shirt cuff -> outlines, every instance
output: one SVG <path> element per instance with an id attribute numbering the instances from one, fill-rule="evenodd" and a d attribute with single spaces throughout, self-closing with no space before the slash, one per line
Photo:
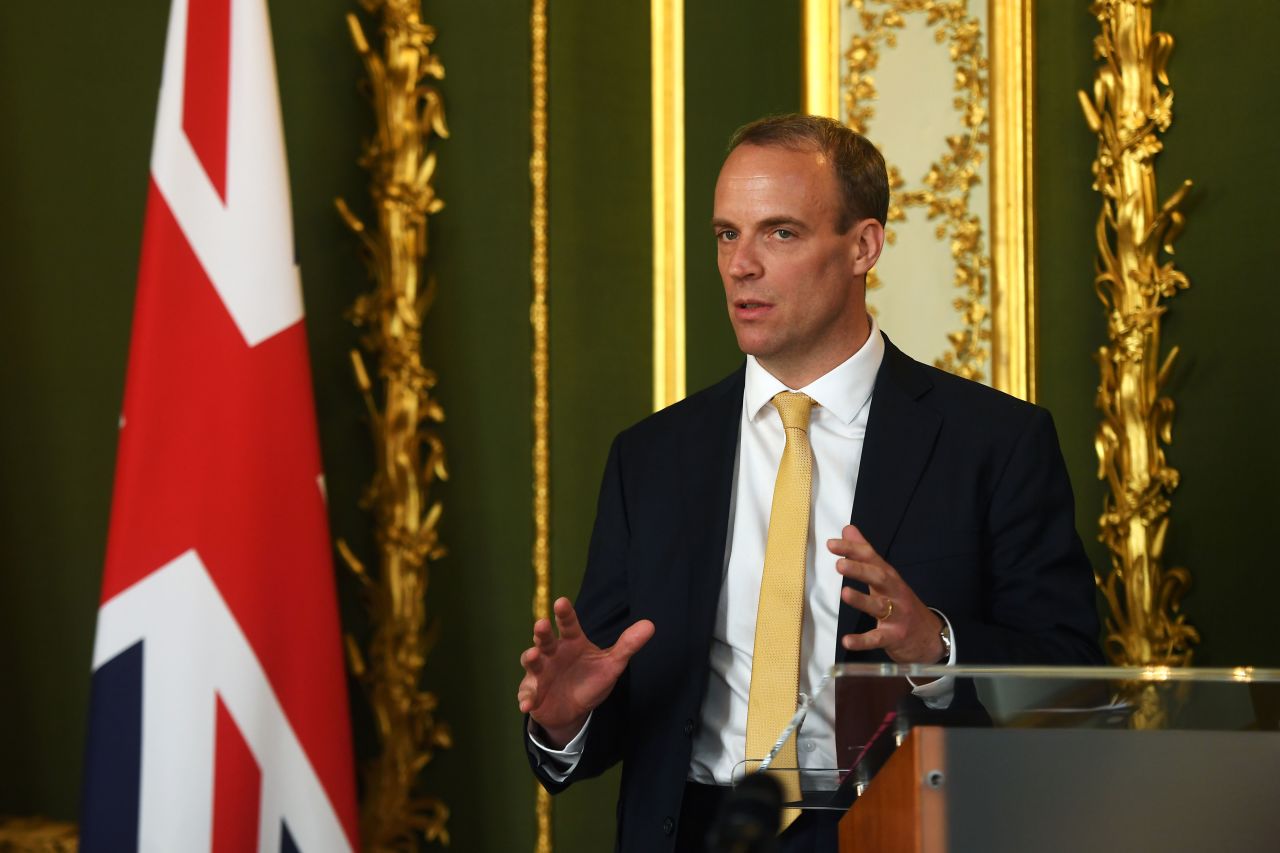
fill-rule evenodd
<path id="1" fill-rule="evenodd" d="M 530 741 L 543 760 L 541 766 L 549 778 L 558 783 L 564 782 L 577 766 L 584 749 L 585 740 L 591 717 L 590 713 L 581 730 L 561 749 L 554 749 L 543 744 L 538 738 L 536 732 L 540 729 L 530 716 L 526 730 Z"/>
<path id="2" fill-rule="evenodd" d="M 912 684 L 914 695 L 923 700 L 926 707 L 935 710 L 946 710 L 954 699 L 955 677 L 947 675 L 921 685 L 918 685 L 908 677 L 908 682 Z M 945 614 L 935 608 L 929 608 L 943 620 L 951 637 L 950 652 L 945 666 L 955 666 L 957 657 L 957 639 L 950 622 Z"/>

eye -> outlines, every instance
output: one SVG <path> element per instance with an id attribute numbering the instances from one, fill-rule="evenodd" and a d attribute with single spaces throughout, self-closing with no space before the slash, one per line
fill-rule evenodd
<path id="1" fill-rule="evenodd" d="M 775 230 L 774 234 L 780 239 L 785 241 L 793 239 L 796 235 L 793 231 L 784 228 L 780 228 Z"/>
<path id="2" fill-rule="evenodd" d="M 730 229 L 723 229 L 716 232 L 716 238 L 718 242 L 728 242 L 736 240 L 739 237 L 738 232 Z"/>

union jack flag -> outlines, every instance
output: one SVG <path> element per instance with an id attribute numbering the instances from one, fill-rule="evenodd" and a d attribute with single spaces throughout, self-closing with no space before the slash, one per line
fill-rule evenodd
<path id="1" fill-rule="evenodd" d="M 266 0 L 172 0 L 160 92 L 104 576 L 95 645 L 81 828 L 84 851 L 339 851 L 357 847 L 354 779 L 346 690 L 299 276 L 294 261 L 288 180 Z"/>

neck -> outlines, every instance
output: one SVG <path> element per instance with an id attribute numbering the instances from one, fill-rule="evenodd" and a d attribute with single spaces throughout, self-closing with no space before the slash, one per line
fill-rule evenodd
<path id="1" fill-rule="evenodd" d="M 802 359 L 794 360 L 776 357 L 764 358 L 757 356 L 757 362 L 771 375 L 793 390 L 805 387 L 837 367 L 858 352 L 866 344 L 872 327 L 866 315 L 862 315 L 861 321 L 847 337 L 842 338 L 842 346 L 827 351 L 806 353 Z"/>

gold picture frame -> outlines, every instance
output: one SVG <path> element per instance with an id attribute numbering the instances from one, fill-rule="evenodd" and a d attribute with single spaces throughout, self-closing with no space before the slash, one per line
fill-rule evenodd
<path id="1" fill-rule="evenodd" d="M 981 97 L 981 102 L 966 104 L 981 134 L 989 180 L 987 225 L 977 236 L 990 238 L 968 244 L 975 254 L 968 263 L 963 259 L 964 239 L 943 223 L 936 226 L 939 240 L 950 240 L 955 272 L 953 280 L 965 290 L 944 289 L 941 296 L 959 312 L 963 328 L 947 333 L 948 347 L 936 362 L 949 370 L 983 380 L 1003 391 L 1028 400 L 1035 400 L 1036 338 L 1033 181 L 1033 0 L 985 0 L 985 37 L 972 45 L 974 30 L 962 16 L 984 0 L 805 0 L 803 16 L 804 104 L 808 113 L 830 116 L 850 124 L 842 85 L 860 62 L 864 68 L 874 64 L 876 49 L 896 43 L 892 31 L 879 42 L 865 38 L 857 45 L 841 36 L 851 28 L 842 16 L 856 15 L 854 27 L 871 22 L 880 28 L 914 12 L 924 14 L 942 42 L 950 25 L 951 60 L 957 64 L 955 88 L 968 81 L 967 97 Z M 934 212 L 948 208 L 929 190 L 895 193 L 895 204 L 914 199 Z M 967 58 L 969 68 L 958 67 Z"/>

